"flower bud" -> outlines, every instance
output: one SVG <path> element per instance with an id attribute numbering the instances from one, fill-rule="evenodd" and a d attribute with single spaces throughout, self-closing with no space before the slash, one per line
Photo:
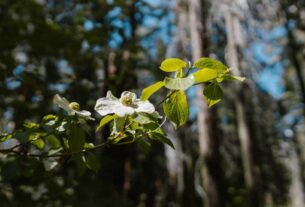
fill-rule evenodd
<path id="1" fill-rule="evenodd" d="M 80 109 L 80 105 L 76 102 L 71 102 L 69 105 L 70 108 L 76 111 L 79 111 Z"/>

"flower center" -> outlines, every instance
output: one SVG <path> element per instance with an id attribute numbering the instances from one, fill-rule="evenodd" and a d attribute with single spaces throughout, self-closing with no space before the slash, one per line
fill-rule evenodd
<path id="1" fill-rule="evenodd" d="M 133 106 L 134 104 L 133 98 L 131 96 L 125 95 L 127 96 L 124 96 L 120 98 L 120 102 L 124 105 L 129 106 Z"/>
<path id="2" fill-rule="evenodd" d="M 80 109 L 80 105 L 76 102 L 71 102 L 69 105 L 70 108 L 76 111 L 79 111 Z"/>

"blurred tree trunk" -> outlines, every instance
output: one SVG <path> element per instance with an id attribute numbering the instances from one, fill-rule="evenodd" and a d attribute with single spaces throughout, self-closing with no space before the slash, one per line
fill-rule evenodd
<path id="1" fill-rule="evenodd" d="M 301 99 L 304 105 L 305 105 L 305 85 L 302 68 L 301 63 L 299 59 L 299 55 L 302 54 L 302 49 L 298 43 L 297 43 L 292 30 L 292 26 L 289 26 L 289 21 L 294 19 L 290 17 L 288 9 L 291 7 L 289 7 L 290 5 L 286 2 L 288 1 L 282 1 L 281 4 L 284 14 L 285 18 L 285 25 L 284 25 L 287 32 L 287 36 L 288 40 L 287 44 L 288 48 L 288 56 L 292 65 L 295 70 L 298 83 L 299 89 L 301 92 Z M 304 117 L 305 115 L 305 108 L 303 111 Z"/>
<path id="2" fill-rule="evenodd" d="M 183 200 L 183 193 L 186 192 L 185 189 L 184 177 L 188 174 L 184 172 L 189 169 L 185 169 L 183 164 L 184 160 L 184 153 L 182 148 L 183 142 L 180 135 L 178 130 L 174 129 L 174 128 L 171 124 L 166 122 L 165 127 L 167 133 L 169 137 L 173 142 L 175 146 L 175 150 L 165 145 L 165 153 L 167 162 L 167 166 L 169 177 L 169 189 L 167 193 L 167 201 L 177 203 L 177 206 L 182 206 Z M 177 56 L 184 57 L 186 52 L 187 34 L 187 12 L 185 8 L 185 0 L 177 0 L 175 7 L 175 13 L 177 16 L 177 32 L 176 32 L 172 42 L 168 47 L 166 53 L 166 57 L 168 58 Z"/>
<path id="3" fill-rule="evenodd" d="M 200 84 L 197 89 L 198 117 L 198 137 L 199 141 L 200 155 L 204 162 L 201 172 L 203 187 L 205 192 L 204 203 L 205 207 L 221 207 L 225 206 L 224 197 L 224 185 L 222 182 L 222 176 L 220 164 L 219 141 L 219 137 L 215 136 L 215 132 L 213 129 L 213 118 L 215 121 L 216 109 L 209 110 L 206 104 L 203 100 L 203 88 Z M 204 1 L 198 0 L 189 0 L 189 21 L 191 38 L 192 52 L 192 59 L 194 61 L 207 54 L 204 54 L 204 48 L 207 48 L 206 41 L 206 16 L 204 12 L 204 8 L 205 4 Z"/>
<path id="4" fill-rule="evenodd" d="M 302 58 L 304 59 L 302 54 L 304 49 L 301 43 L 297 41 L 294 32 L 295 29 L 299 29 L 292 26 L 290 24 L 292 21 L 297 22 L 302 22 L 301 15 L 294 17 L 288 9 L 299 4 L 302 1 L 290 1 L 286 0 L 280 2 L 284 18 L 284 25 L 287 32 L 287 43 L 286 47 L 288 52 L 287 53 L 289 59 L 291 64 L 295 71 L 297 82 L 298 87 L 297 87 L 300 92 L 296 91 L 296 95 L 300 94 L 301 101 L 305 106 L 305 92 L 304 71 L 302 67 Z M 297 207 L 304 207 L 304 190 L 305 174 L 304 143 L 304 136 L 300 133 L 300 129 L 296 129 L 296 135 L 293 141 L 293 147 L 292 152 L 290 157 L 291 161 L 290 169 L 291 171 L 291 179 L 290 194 L 293 205 Z M 303 105 L 303 121 L 305 118 L 305 109 Z M 304 121 L 298 124 L 304 128 Z M 295 27 L 300 27 L 301 23 L 297 23 Z M 299 7 L 299 11 L 302 12 L 302 11 Z M 301 4 L 298 5 L 301 6 Z"/>
<path id="5" fill-rule="evenodd" d="M 254 139 L 251 135 L 249 125 L 247 122 L 246 111 L 242 94 L 243 92 L 241 87 L 237 85 L 235 88 L 235 94 L 237 94 L 234 99 L 236 110 L 237 127 L 237 131 L 240 142 L 241 148 L 241 155 L 243 164 L 245 184 L 248 191 L 249 197 L 249 204 L 254 207 L 261 206 L 260 198 L 259 194 L 260 180 L 259 172 L 255 169 L 256 165 L 254 162 L 254 154 L 253 145 Z M 238 47 L 236 37 L 241 37 L 240 31 L 236 30 L 235 26 L 239 23 L 238 17 L 232 15 L 230 8 L 232 7 L 229 3 L 225 10 L 225 22 L 227 30 L 227 48 L 228 46 L 227 59 L 228 64 L 232 69 L 232 74 L 238 76 L 242 75 L 240 71 L 239 63 L 239 59 L 238 55 L 237 48 Z"/>
<path id="6" fill-rule="evenodd" d="M 290 144 L 289 147 L 289 155 L 287 159 L 287 164 L 286 164 L 289 169 L 291 174 L 290 173 L 291 179 L 290 192 L 291 203 L 293 207 L 304 207 L 304 200 L 303 185 L 301 175 L 301 171 L 300 166 L 301 166 L 299 158 L 295 147 L 294 144 Z"/>
<path id="7" fill-rule="evenodd" d="M 128 8 L 125 12 L 128 17 L 131 30 L 131 37 L 122 36 L 123 40 L 120 52 L 114 52 L 109 48 L 107 59 L 104 62 L 105 69 L 104 74 L 104 80 L 108 80 L 108 85 L 105 84 L 103 94 L 105 96 L 108 90 L 111 90 L 118 98 L 123 91 L 137 88 L 137 80 L 136 73 L 129 68 L 136 69 L 136 60 L 133 55 L 137 52 L 135 45 L 137 42 L 137 35 L 136 31 L 139 23 L 136 19 L 137 12 L 136 7 L 138 0 L 134 0 L 125 3 Z M 104 152 L 108 154 L 107 158 L 111 157 L 111 161 L 106 159 L 106 163 L 102 163 L 101 165 L 110 168 L 105 170 L 104 177 L 104 182 L 107 183 L 113 184 L 115 189 L 122 197 L 125 201 L 130 200 L 137 204 L 141 192 L 137 188 L 131 189 L 131 173 L 133 169 L 132 162 L 135 162 L 135 159 L 137 152 L 135 145 L 122 145 L 107 149 Z M 109 129 L 105 126 L 103 133 L 104 140 L 109 136 Z M 115 79 L 110 79 L 114 76 L 118 77 Z M 131 190 L 133 191 L 131 197 L 130 194 Z"/>

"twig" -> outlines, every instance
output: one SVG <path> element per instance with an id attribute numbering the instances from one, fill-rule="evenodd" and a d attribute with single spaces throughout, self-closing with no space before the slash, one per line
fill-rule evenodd
<path id="1" fill-rule="evenodd" d="M 100 148 L 104 147 L 109 146 L 110 142 L 106 141 L 108 142 L 102 143 L 91 148 L 81 150 L 72 152 L 56 154 L 49 155 L 47 154 L 34 154 L 28 153 L 24 154 L 18 151 L 13 150 L 14 146 L 13 148 L 5 149 L 0 149 L 0 153 L 9 153 L 7 154 L 13 153 L 20 156 L 33 157 L 45 158 L 56 157 L 66 157 L 81 153 L 83 153 L 94 150 Z"/>
<path id="2" fill-rule="evenodd" d="M 176 91 L 177 90 L 174 90 L 169 94 L 161 101 L 156 105 L 156 109 L 157 108 L 164 102 L 173 95 Z"/>

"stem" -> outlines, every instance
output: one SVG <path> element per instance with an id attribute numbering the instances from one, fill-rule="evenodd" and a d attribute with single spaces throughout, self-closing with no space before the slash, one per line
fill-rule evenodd
<path id="1" fill-rule="evenodd" d="M 157 108 L 169 98 L 177 91 L 175 90 L 174 90 L 169 94 L 161 101 L 156 105 L 156 109 Z"/>
<path id="2" fill-rule="evenodd" d="M 193 67 L 189 67 L 187 71 L 187 72 L 184 77 L 187 77 L 189 74 L 192 68 Z"/>

